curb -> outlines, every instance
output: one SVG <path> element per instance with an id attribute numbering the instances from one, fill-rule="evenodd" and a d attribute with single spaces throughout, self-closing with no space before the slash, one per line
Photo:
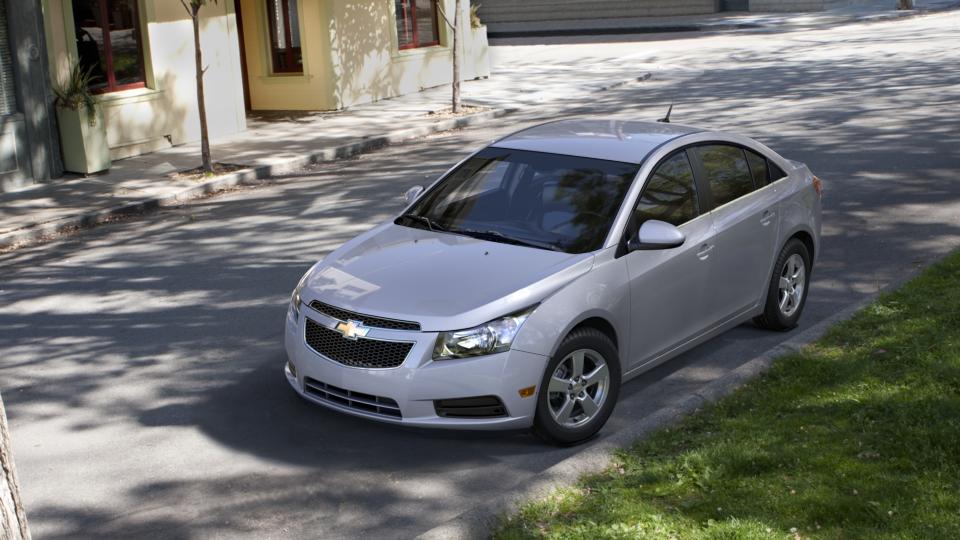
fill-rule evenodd
<path id="1" fill-rule="evenodd" d="M 501 524 L 504 517 L 516 512 L 524 503 L 547 496 L 556 489 L 573 485 L 584 475 L 600 473 L 610 465 L 616 451 L 629 446 L 654 431 L 677 424 L 685 417 L 697 412 L 704 406 L 725 397 L 768 369 L 783 355 L 799 351 L 805 346 L 819 339 L 836 324 L 850 318 L 886 291 L 894 289 L 921 272 L 922 268 L 908 273 L 877 291 L 824 319 L 793 337 L 764 352 L 698 390 L 680 402 L 657 410 L 641 420 L 592 446 L 553 465 L 512 493 L 506 494 L 478 506 L 416 537 L 419 540 L 436 540 L 489 538 L 492 531 Z"/>
<path id="2" fill-rule="evenodd" d="M 43 242 L 61 234 L 115 220 L 127 216 L 145 213 L 241 185 L 254 184 L 261 180 L 293 171 L 312 164 L 339 160 L 375 150 L 410 139 L 446 131 L 479 125 L 516 112 L 517 108 L 504 108 L 487 111 L 464 117 L 441 120 L 429 125 L 398 130 L 379 136 L 366 137 L 359 141 L 322 149 L 316 152 L 291 158 L 275 163 L 247 168 L 167 194 L 143 199 L 109 207 L 92 210 L 42 223 L 34 223 L 0 235 L 0 252 Z"/>
<path id="3" fill-rule="evenodd" d="M 628 84 L 636 82 L 644 82 L 652 78 L 652 72 L 645 72 L 643 75 L 627 79 L 614 82 L 598 88 L 596 91 L 603 92 L 619 88 Z"/>

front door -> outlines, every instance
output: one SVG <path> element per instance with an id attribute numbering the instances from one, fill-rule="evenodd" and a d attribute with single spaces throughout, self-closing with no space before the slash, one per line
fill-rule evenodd
<path id="1" fill-rule="evenodd" d="M 664 159 L 655 169 L 637 202 L 627 234 L 633 236 L 645 220 L 652 219 L 668 222 L 678 227 L 686 237 L 684 244 L 672 249 L 634 251 L 626 255 L 631 297 L 630 340 L 632 355 L 627 367 L 632 369 L 657 359 L 697 335 L 710 324 L 703 306 L 711 285 L 711 272 L 714 256 L 712 215 L 701 212 L 691 162 L 685 150 L 680 150 Z"/>
<path id="2" fill-rule="evenodd" d="M 244 33 L 241 0 L 234 0 L 233 4 L 236 22 L 240 59 L 240 63 L 242 80 L 244 101 L 245 110 L 250 112 L 251 108 L 246 57 L 245 46 L 245 38 Z"/>
<path id="3" fill-rule="evenodd" d="M 33 179 L 26 134 L 26 124 L 23 114 L 19 113 L 16 97 L 13 60 L 15 52 L 8 37 L 7 8 L 5 0 L 0 0 L 0 192 L 21 187 Z"/>

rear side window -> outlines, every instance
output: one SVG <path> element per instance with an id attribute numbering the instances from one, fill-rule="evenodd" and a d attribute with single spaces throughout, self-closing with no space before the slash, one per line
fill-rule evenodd
<path id="1" fill-rule="evenodd" d="M 714 204 L 718 207 L 749 193 L 754 190 L 754 182 L 743 149 L 728 145 L 715 144 L 696 147 L 702 166 L 714 200 Z"/>
<path id="2" fill-rule="evenodd" d="M 643 222 L 652 219 L 663 221 L 678 226 L 698 216 L 698 207 L 692 168 L 685 152 L 680 151 L 661 163 L 653 173 L 638 201 L 634 214 L 635 226 L 639 227 Z"/>
<path id="3" fill-rule="evenodd" d="M 771 183 L 775 181 L 779 180 L 787 176 L 787 174 L 780 167 L 773 163 L 768 160 L 768 178 Z"/>
<path id="4" fill-rule="evenodd" d="M 745 153 L 754 182 L 756 188 L 764 187 L 768 182 L 768 167 L 766 159 L 756 153 L 749 150 L 745 150 Z"/>
<path id="5" fill-rule="evenodd" d="M 773 162 L 757 153 L 750 150 L 745 150 L 746 156 L 752 176 L 753 176 L 756 188 L 760 188 L 788 176 L 783 170 Z"/>

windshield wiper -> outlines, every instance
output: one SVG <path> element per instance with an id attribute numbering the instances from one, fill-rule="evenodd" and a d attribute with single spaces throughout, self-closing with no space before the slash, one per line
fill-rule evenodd
<path id="1" fill-rule="evenodd" d="M 564 251 L 560 248 L 552 244 L 516 238 L 504 234 L 498 231 L 492 230 L 454 229 L 449 229 L 448 232 L 466 235 L 475 238 L 536 248 L 545 249 L 553 251 Z"/>
<path id="2" fill-rule="evenodd" d="M 433 220 L 426 216 L 416 214 L 412 213 L 405 213 L 400 216 L 400 218 L 404 218 L 418 222 L 424 224 L 429 230 L 434 231 L 445 231 L 446 229 Z"/>

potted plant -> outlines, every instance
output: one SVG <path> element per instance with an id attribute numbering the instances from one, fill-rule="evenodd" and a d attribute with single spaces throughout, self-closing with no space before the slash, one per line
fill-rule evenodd
<path id="1" fill-rule="evenodd" d="M 56 113 L 59 127 L 61 147 L 65 171 L 88 174 L 108 169 L 111 164 L 104 120 L 101 106 L 89 89 L 92 78 L 91 69 L 84 69 L 78 63 L 72 67 L 67 83 L 56 89 Z"/>

